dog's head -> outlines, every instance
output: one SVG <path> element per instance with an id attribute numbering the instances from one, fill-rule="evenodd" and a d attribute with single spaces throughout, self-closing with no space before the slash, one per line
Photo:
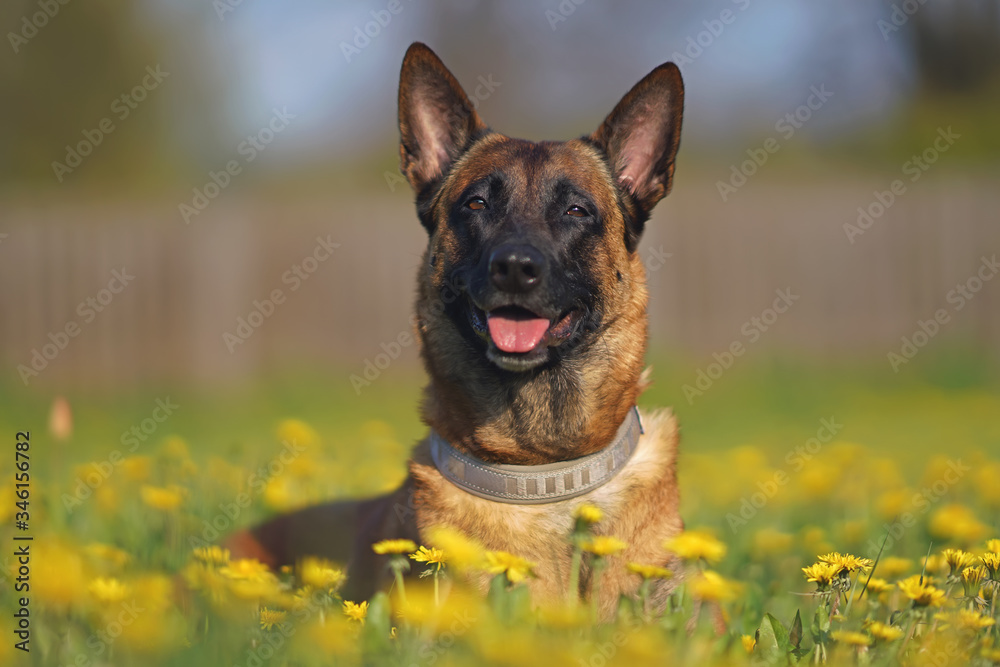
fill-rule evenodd
<path id="1" fill-rule="evenodd" d="M 635 249 L 653 206 L 670 191 L 680 133 L 684 88 L 678 68 L 670 62 L 656 68 L 628 93 L 592 135 L 565 142 L 533 142 L 511 138 L 489 130 L 456 80 L 430 48 L 417 42 L 408 49 L 402 67 L 399 94 L 400 155 L 402 171 L 416 193 L 418 215 L 430 235 L 417 306 L 426 345 L 428 331 L 449 342 L 446 349 L 454 356 L 458 335 L 471 355 L 487 361 L 498 372 L 528 373 L 570 360 L 585 351 L 639 296 L 645 309 L 644 276 Z"/>

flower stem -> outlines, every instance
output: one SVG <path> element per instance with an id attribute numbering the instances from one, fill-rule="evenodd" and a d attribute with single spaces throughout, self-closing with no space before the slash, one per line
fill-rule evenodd
<path id="1" fill-rule="evenodd" d="M 575 606 L 579 601 L 579 578 L 582 561 L 582 551 L 578 545 L 574 545 L 572 554 L 569 587 L 569 602 L 571 606 Z"/>
<path id="2" fill-rule="evenodd" d="M 403 558 L 395 554 L 390 561 L 390 566 L 393 571 L 396 585 L 398 589 L 401 602 L 405 603 L 406 601 L 405 590 L 403 578 L 403 571 L 407 564 Z"/>
<path id="3" fill-rule="evenodd" d="M 598 613 L 599 607 L 599 601 L 600 581 L 605 565 L 605 559 L 595 555 L 592 570 L 591 597 L 592 619 L 595 624 L 599 617 Z"/>

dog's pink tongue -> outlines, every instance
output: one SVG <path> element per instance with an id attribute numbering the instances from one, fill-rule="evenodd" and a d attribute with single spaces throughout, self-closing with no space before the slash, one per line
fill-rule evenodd
<path id="1" fill-rule="evenodd" d="M 523 317 L 507 314 L 498 314 L 488 313 L 487 322 L 491 338 L 497 347 L 501 350 L 508 353 L 522 353 L 531 351 L 538 345 L 548 329 L 550 324 L 549 320 L 542 318 Z"/>

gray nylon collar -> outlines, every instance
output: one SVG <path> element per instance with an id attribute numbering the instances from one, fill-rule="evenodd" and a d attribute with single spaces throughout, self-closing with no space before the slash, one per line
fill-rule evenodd
<path id="1" fill-rule="evenodd" d="M 438 470 L 455 485 L 472 494 L 490 500 L 511 504 L 539 504 L 564 500 L 582 495 L 606 483 L 625 466 L 635 449 L 643 431 L 637 408 L 633 407 L 620 427 L 613 441 L 601 451 L 576 459 L 540 465 L 515 465 L 488 463 L 456 449 L 432 429 L 430 436 L 430 449 L 433 460 Z"/>

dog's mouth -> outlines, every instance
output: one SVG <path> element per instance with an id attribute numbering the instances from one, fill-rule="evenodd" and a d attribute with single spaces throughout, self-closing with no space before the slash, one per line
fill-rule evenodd
<path id="1" fill-rule="evenodd" d="M 553 318 L 549 318 L 517 305 L 502 306 L 485 311 L 470 302 L 470 320 L 473 330 L 488 343 L 487 356 L 492 362 L 504 369 L 518 371 L 529 370 L 547 361 L 550 356 L 550 349 L 558 347 L 572 338 L 583 313 L 578 309 L 570 309 Z"/>

